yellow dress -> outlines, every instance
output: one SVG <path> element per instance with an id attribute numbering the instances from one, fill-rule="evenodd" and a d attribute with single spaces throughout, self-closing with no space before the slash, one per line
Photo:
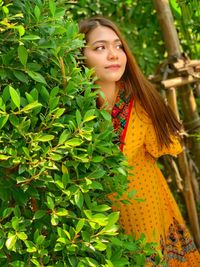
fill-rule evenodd
<path id="1" fill-rule="evenodd" d="M 129 165 L 133 167 L 129 180 L 129 191 L 136 190 L 136 197 L 145 200 L 141 203 L 133 199 L 130 204 L 122 204 L 120 201 L 119 206 L 112 208 L 120 211 L 120 223 L 127 234 L 134 235 L 138 238 L 143 232 L 149 242 L 157 242 L 164 256 L 167 266 L 174 267 L 200 267 L 200 255 L 196 248 L 189 232 L 185 225 L 184 221 L 177 205 L 171 193 L 166 181 L 157 165 L 156 160 L 159 156 L 166 154 L 176 155 L 182 151 L 179 141 L 173 137 L 173 144 L 168 148 L 159 149 L 154 128 L 150 120 L 140 105 L 129 105 L 129 111 L 124 109 L 123 106 L 127 106 L 122 99 L 118 99 L 114 111 L 112 115 L 114 120 L 114 126 L 116 130 L 120 127 L 120 108 L 121 110 L 122 124 L 126 124 L 126 128 L 124 133 L 124 138 L 123 154 L 127 157 Z"/>

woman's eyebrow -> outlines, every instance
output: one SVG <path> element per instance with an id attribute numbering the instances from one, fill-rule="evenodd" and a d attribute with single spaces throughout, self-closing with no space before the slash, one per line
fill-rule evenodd
<path id="1" fill-rule="evenodd" d="M 94 45 L 98 43 L 109 43 L 109 41 L 107 40 L 98 40 L 92 43 L 92 45 Z M 112 42 L 116 43 L 117 42 L 121 42 L 120 39 L 116 39 Z"/>

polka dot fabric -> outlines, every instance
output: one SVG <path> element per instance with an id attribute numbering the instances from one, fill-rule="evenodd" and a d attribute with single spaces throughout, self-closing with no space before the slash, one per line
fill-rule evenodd
<path id="1" fill-rule="evenodd" d="M 113 210 L 120 210 L 120 223 L 127 234 L 135 235 L 138 239 L 143 232 L 145 234 L 149 242 L 158 242 L 159 248 L 162 252 L 168 267 L 200 267 L 200 255 L 195 246 L 191 236 L 187 228 L 177 205 L 163 176 L 156 163 L 156 159 L 160 156 L 166 154 L 176 155 L 182 151 L 179 141 L 174 137 L 172 137 L 173 143 L 168 147 L 163 147 L 161 150 L 158 145 L 154 128 L 150 120 L 141 106 L 137 104 L 133 106 L 129 119 L 126 126 L 126 136 L 125 134 L 123 153 L 128 158 L 129 165 L 133 167 L 130 172 L 129 183 L 129 191 L 133 190 L 137 190 L 136 197 L 142 200 L 140 203 L 135 200 L 131 200 L 131 204 L 125 204 L 119 203 L 115 206 L 113 206 Z M 154 266 L 153 259 L 149 259 L 147 266 Z M 127 197 L 124 195 L 124 199 Z"/>

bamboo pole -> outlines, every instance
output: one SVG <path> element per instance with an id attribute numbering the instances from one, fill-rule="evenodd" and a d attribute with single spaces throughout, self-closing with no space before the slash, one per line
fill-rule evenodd
<path id="1" fill-rule="evenodd" d="M 167 52 L 169 57 L 174 56 L 181 59 L 181 50 L 179 41 L 177 33 L 174 24 L 173 18 L 169 4 L 169 0 L 153 0 L 155 7 L 157 12 L 158 18 L 165 42 Z M 194 196 L 191 184 L 191 174 L 190 165 L 188 164 L 186 152 L 184 149 L 183 151 L 178 157 L 180 172 L 184 180 L 184 196 L 186 204 L 190 222 L 191 228 L 195 242 L 198 248 L 200 248 L 200 229 L 198 219 L 197 211 L 194 199 Z M 183 96 L 181 98 L 183 110 L 184 112 L 186 109 L 185 105 L 187 106 L 187 112 L 188 110 L 191 118 L 186 118 L 190 121 L 194 120 L 198 114 L 197 110 L 195 106 L 192 102 L 186 104 L 183 100 Z M 185 87 L 180 89 L 180 96 L 182 92 L 190 95 L 190 96 L 195 102 L 193 94 L 191 88 Z M 172 107 L 176 105 L 176 103 L 171 103 Z M 175 93 L 173 90 L 173 94 Z"/>
<path id="2" fill-rule="evenodd" d="M 189 75 L 188 77 L 177 77 L 166 80 L 164 80 L 160 83 L 167 89 L 168 88 L 175 87 L 179 87 L 184 85 L 193 83 L 198 81 L 199 79 L 192 77 L 194 76 Z"/>
<path id="3" fill-rule="evenodd" d="M 174 87 L 172 87 L 167 90 L 166 91 L 166 95 L 168 102 L 169 105 L 172 109 L 176 115 L 178 119 L 180 119 L 179 116 L 179 114 L 177 102 L 176 91 Z"/>

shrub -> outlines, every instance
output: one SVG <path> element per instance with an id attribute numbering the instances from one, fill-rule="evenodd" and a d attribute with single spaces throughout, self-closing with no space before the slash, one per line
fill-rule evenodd
<path id="1" fill-rule="evenodd" d="M 96 109 L 96 93 L 94 89 L 93 71 L 88 69 L 82 70 L 78 67 L 77 60 L 80 56 L 80 50 L 83 45 L 82 36 L 78 34 L 77 24 L 65 18 L 65 10 L 62 3 L 58 5 L 53 0 L 47 1 L 34 0 L 30 1 L 17 1 L 5 4 L 1 0 L 0 75 L 1 80 L 0 97 L 0 127 L 1 131 L 0 140 L 0 260 L 1 266 L 25 267 L 30 266 L 53 266 L 57 267 L 70 266 L 86 267 L 91 266 L 143 266 L 146 257 L 154 253 L 153 244 L 147 243 L 143 235 L 137 240 L 122 233 L 117 224 L 119 213 L 111 211 L 111 204 L 106 197 L 110 192 L 116 192 L 120 195 L 126 190 L 127 180 L 127 167 L 123 156 L 113 141 L 115 137 L 112 128 L 110 115 L 105 111 Z M 156 260 L 159 261 L 158 254 Z"/>

